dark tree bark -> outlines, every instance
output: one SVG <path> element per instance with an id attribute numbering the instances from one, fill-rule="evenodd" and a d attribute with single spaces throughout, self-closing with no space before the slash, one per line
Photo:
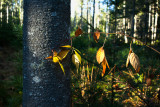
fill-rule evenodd
<path id="1" fill-rule="evenodd" d="M 71 103 L 70 90 L 70 71 L 69 73 L 70 65 L 70 56 L 68 55 L 62 62 L 64 69 L 66 74 L 64 75 L 59 65 L 54 63 L 50 61 L 44 59 L 52 54 L 51 49 L 59 50 L 58 46 L 70 43 L 69 39 L 70 29 L 70 0 L 24 0 L 24 16 L 23 39 L 23 93 L 23 107 L 69 107 Z"/>

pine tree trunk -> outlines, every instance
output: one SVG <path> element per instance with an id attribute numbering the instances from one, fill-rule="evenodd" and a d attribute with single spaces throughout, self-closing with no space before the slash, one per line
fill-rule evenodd
<path id="1" fill-rule="evenodd" d="M 95 0 L 93 0 L 93 14 L 92 23 L 93 29 L 92 27 L 92 32 L 94 32 L 94 29 L 95 25 L 94 27 L 95 20 L 94 22 L 95 18 Z"/>
<path id="2" fill-rule="evenodd" d="M 70 107 L 71 102 L 70 91 L 70 55 L 67 56 L 62 62 L 65 72 L 64 76 L 63 72 L 60 67 L 56 62 L 56 64 L 50 61 L 44 59 L 52 54 L 51 49 L 58 50 L 60 45 L 68 44 L 70 43 L 69 39 L 70 25 L 70 0 L 33 0 L 24 0 L 24 19 L 23 24 L 24 22 L 23 33 L 23 107 Z"/>
<path id="3" fill-rule="evenodd" d="M 131 29 L 131 36 L 134 36 L 134 23 L 135 11 L 135 0 L 133 0 L 133 5 L 132 16 Z"/>

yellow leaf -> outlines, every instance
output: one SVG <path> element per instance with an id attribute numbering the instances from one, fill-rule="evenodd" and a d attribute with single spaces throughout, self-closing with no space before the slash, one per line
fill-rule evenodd
<path id="1" fill-rule="evenodd" d="M 138 56 L 134 53 L 131 53 L 130 56 L 130 62 L 133 67 L 136 71 L 137 72 L 139 72 L 140 68 L 140 64 Z"/>
<path id="2" fill-rule="evenodd" d="M 75 64 L 76 68 L 79 68 L 79 64 L 80 62 L 76 54 L 73 54 L 72 57 L 72 62 Z"/>
<path id="3" fill-rule="evenodd" d="M 71 46 L 69 45 L 65 45 L 63 46 L 59 46 L 62 47 L 67 48 L 71 48 Z"/>
<path id="4" fill-rule="evenodd" d="M 76 55 L 78 58 L 80 65 L 81 63 L 81 57 L 78 53 L 77 51 L 74 51 Z"/>
<path id="5" fill-rule="evenodd" d="M 55 56 L 53 58 L 53 62 L 55 63 L 59 62 L 60 58 L 61 57 Z"/>
<path id="6" fill-rule="evenodd" d="M 100 64 L 103 60 L 105 56 L 105 53 L 103 47 L 99 48 L 99 50 L 97 51 L 96 58 L 98 63 Z"/>
<path id="7" fill-rule="evenodd" d="M 65 73 L 63 65 L 59 62 L 59 64 L 65 76 Z"/>
<path id="8" fill-rule="evenodd" d="M 67 55 L 70 50 L 68 50 L 64 49 L 66 50 L 61 50 L 58 54 L 57 56 L 61 57 L 60 58 L 60 60 L 64 59 Z"/>

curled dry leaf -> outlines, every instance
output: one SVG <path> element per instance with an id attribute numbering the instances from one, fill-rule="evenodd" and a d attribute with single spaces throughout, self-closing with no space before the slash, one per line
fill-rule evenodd
<path id="1" fill-rule="evenodd" d="M 105 57 L 105 53 L 103 47 L 102 47 L 98 49 L 96 56 L 97 62 L 100 64 L 103 60 Z"/>
<path id="2" fill-rule="evenodd" d="M 83 32 L 79 27 L 78 28 L 75 33 L 75 36 L 78 36 L 82 34 Z"/>
<path id="3" fill-rule="evenodd" d="M 103 68 L 102 74 L 102 78 L 104 76 L 106 68 L 107 65 L 108 69 L 110 69 L 109 65 L 105 57 L 104 58 L 101 64 Z"/>
<path id="4" fill-rule="evenodd" d="M 136 71 L 137 72 L 139 72 L 140 69 L 140 65 L 139 58 L 135 53 L 131 53 L 130 56 L 129 60 L 130 58 L 130 62 L 133 67 Z"/>
<path id="5" fill-rule="evenodd" d="M 130 54 L 132 53 L 132 50 L 130 50 L 128 55 L 126 63 L 126 67 L 128 67 L 129 62 L 130 58 Z"/>
<path id="6" fill-rule="evenodd" d="M 98 31 L 94 32 L 94 33 L 93 37 L 96 42 L 97 43 L 99 39 L 100 35 L 100 33 L 101 32 Z"/>
<path id="7" fill-rule="evenodd" d="M 147 78 L 146 81 L 147 86 L 150 86 L 152 82 L 151 83 L 151 78 Z"/>

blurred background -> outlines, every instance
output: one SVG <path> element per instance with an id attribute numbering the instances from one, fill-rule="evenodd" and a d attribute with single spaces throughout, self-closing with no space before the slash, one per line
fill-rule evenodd
<path id="1" fill-rule="evenodd" d="M 160 0 L 71 0 L 71 37 L 75 36 L 75 32 L 79 27 L 83 30 L 83 34 L 73 39 L 73 46 L 81 52 L 82 62 L 77 68 L 73 63 L 71 66 L 71 71 L 72 105 L 73 107 L 90 106 L 94 107 L 119 106 L 134 107 L 141 106 L 148 106 L 150 105 L 159 107 L 160 101 L 160 82 L 159 78 L 160 74 L 160 54 L 145 46 L 144 44 L 151 46 L 160 52 Z M 23 10 L 23 0 L 0 0 L 0 107 L 22 107 L 22 82 L 23 84 L 22 75 L 22 42 Z M 132 39 L 120 34 L 109 34 L 106 39 L 104 47 L 107 60 L 111 69 L 110 71 L 107 67 L 105 76 L 101 77 L 102 69 L 101 65 L 97 63 L 96 58 L 97 50 L 103 45 L 106 35 L 105 33 L 118 33 L 120 32 L 135 38 L 143 42 L 143 43 L 133 40 L 132 48 L 135 54 L 136 53 L 140 60 L 141 68 L 139 73 L 136 72 L 130 64 L 128 68 L 125 67 L 130 45 Z M 97 44 L 95 41 L 93 35 L 98 30 L 101 34 Z"/>

